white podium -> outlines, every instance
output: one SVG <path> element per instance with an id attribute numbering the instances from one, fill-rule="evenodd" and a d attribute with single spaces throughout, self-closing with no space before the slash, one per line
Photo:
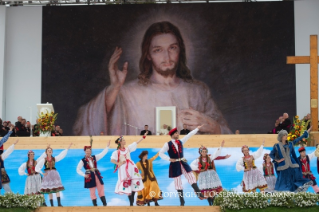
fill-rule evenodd
<path id="1" fill-rule="evenodd" d="M 37 104 L 38 112 L 40 115 L 42 111 L 43 114 L 54 112 L 53 104 L 47 102 L 46 104 Z"/>

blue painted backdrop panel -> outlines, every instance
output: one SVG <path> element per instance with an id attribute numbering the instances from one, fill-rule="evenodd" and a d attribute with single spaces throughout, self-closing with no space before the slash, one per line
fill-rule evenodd
<path id="1" fill-rule="evenodd" d="M 92 204 L 90 199 L 89 190 L 84 188 L 84 179 L 76 173 L 76 168 L 79 161 L 84 155 L 83 150 L 75 150 L 71 149 L 63 160 L 57 163 L 56 167 L 60 174 L 65 190 L 61 194 L 63 206 L 91 206 Z M 244 172 L 237 172 L 235 166 L 237 161 L 242 155 L 240 148 L 223 148 L 221 155 L 231 154 L 231 157 L 225 160 L 215 161 L 217 172 L 221 179 L 224 189 L 233 189 L 241 191 L 240 183 Z M 117 181 L 117 173 L 113 173 L 114 166 L 110 161 L 110 157 L 114 149 L 110 149 L 106 156 L 98 162 L 98 167 L 102 174 L 105 185 L 105 193 L 108 205 L 114 205 L 118 206 L 125 205 L 129 205 L 127 196 L 123 195 L 118 195 L 114 193 L 115 185 Z M 175 192 L 174 184 L 172 179 L 168 178 L 168 166 L 169 162 L 163 160 L 158 157 L 153 164 L 154 170 L 161 189 L 165 197 L 158 203 L 161 205 L 179 205 L 179 200 L 177 196 L 166 197 L 170 192 Z M 23 194 L 26 176 L 18 176 L 18 167 L 27 160 L 27 154 L 28 150 L 15 150 L 5 161 L 7 171 L 11 179 L 11 187 L 13 192 Z M 199 156 L 197 148 L 189 148 L 185 150 L 185 157 L 190 163 Z M 135 162 L 139 160 L 138 155 L 144 150 L 149 150 L 149 158 L 157 153 L 160 149 L 138 149 L 130 155 Z M 208 205 L 207 201 L 202 201 L 194 197 L 185 197 L 186 205 Z M 193 190 L 184 177 L 182 177 L 184 188 L 184 192 L 192 192 Z M 311 169 L 315 176 L 318 177 L 316 159 L 311 160 Z M 307 147 L 307 154 L 311 153 L 316 149 L 313 147 Z M 41 155 L 44 150 L 35 150 L 36 157 Z M 53 156 L 57 156 L 63 149 L 54 150 Z M 256 165 L 261 166 L 262 162 L 262 157 L 256 160 Z M 100 153 L 103 149 L 94 149 L 92 153 L 96 154 Z M 263 153 L 269 153 L 272 148 L 265 148 Z M 209 148 L 209 153 L 213 153 L 217 148 Z M 255 151 L 259 148 L 250 148 L 251 152 Z M 313 188 L 309 188 L 308 192 L 313 192 Z M 46 194 L 46 200 L 48 205 L 48 197 Z M 298 154 L 298 148 L 296 147 L 297 156 Z M 2 194 L 5 191 L 1 190 Z M 98 202 L 100 206 L 102 204 Z"/>

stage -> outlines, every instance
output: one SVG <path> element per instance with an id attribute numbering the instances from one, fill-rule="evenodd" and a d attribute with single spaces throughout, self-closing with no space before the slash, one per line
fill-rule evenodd
<path id="1" fill-rule="evenodd" d="M 185 207 L 177 206 L 158 206 L 160 207 L 150 206 L 151 207 L 146 206 L 120 207 L 113 206 L 101 207 L 97 206 L 99 207 L 41 207 L 35 210 L 35 212 L 88 212 L 86 211 L 95 212 L 106 211 L 127 212 L 140 212 L 155 211 L 176 212 L 195 212 L 199 211 L 204 212 L 204 211 L 215 212 L 220 212 L 220 207 L 218 206 L 183 206 Z"/>
<path id="2" fill-rule="evenodd" d="M 63 136 L 59 137 L 12 137 L 3 145 L 6 150 L 17 138 L 19 141 L 11 155 L 5 160 L 6 169 L 11 181 L 10 185 L 13 192 L 23 194 L 26 177 L 18 175 L 18 167 L 27 161 L 27 154 L 29 150 L 34 150 L 36 160 L 50 144 L 53 149 L 53 157 L 59 154 L 72 143 L 74 144 L 70 149 L 64 159 L 56 163 L 56 167 L 61 177 L 62 183 L 65 188 L 61 193 L 61 202 L 64 208 L 40 208 L 39 211 L 82 211 L 91 210 L 92 203 L 90 196 L 89 190 L 84 188 L 84 178 L 76 173 L 76 168 L 79 162 L 84 156 L 83 147 L 89 145 L 90 136 Z M 265 145 L 262 154 L 270 152 L 277 141 L 277 135 L 261 134 L 242 135 L 194 135 L 185 143 L 184 156 L 187 160 L 190 163 L 199 157 L 198 148 L 202 145 L 208 147 L 209 154 L 213 154 L 221 144 L 222 140 L 225 140 L 225 145 L 221 152 L 220 156 L 231 155 L 228 159 L 215 161 L 216 169 L 222 183 L 223 188 L 227 190 L 234 190 L 238 192 L 242 191 L 241 183 L 244 172 L 238 172 L 236 169 L 236 163 L 243 155 L 241 151 L 242 145 L 249 145 L 251 153 L 256 152 L 262 144 L 263 139 L 265 139 Z M 118 179 L 118 173 L 114 171 L 114 164 L 111 163 L 110 159 L 112 152 L 116 150 L 116 146 L 114 142 L 117 136 L 93 136 L 93 150 L 92 154 L 99 154 L 106 146 L 110 139 L 111 143 L 108 153 L 97 164 L 103 178 L 105 194 L 108 206 L 106 208 L 102 207 L 92 207 L 95 211 L 105 209 L 110 210 L 113 208 L 124 210 L 149 210 L 148 206 L 142 207 L 125 207 L 130 204 L 126 195 L 118 195 L 114 193 L 115 186 Z M 177 212 L 179 208 L 179 199 L 176 193 L 173 180 L 168 177 L 169 162 L 158 157 L 153 163 L 153 168 L 160 188 L 163 193 L 163 200 L 159 201 L 160 207 L 150 206 L 155 210 L 166 210 Z M 132 160 L 136 163 L 140 160 L 138 157 L 141 152 L 145 150 L 149 151 L 149 158 L 154 156 L 170 138 L 169 136 L 149 136 L 139 144 L 137 150 L 131 153 Z M 192 196 L 193 190 L 184 177 L 182 177 L 182 182 L 184 189 L 186 204 L 182 211 L 211 210 L 215 207 L 209 207 L 207 200 L 200 200 L 196 197 Z M 135 141 L 139 140 L 142 136 L 124 136 L 128 145 Z M 311 170 L 318 179 L 316 161 L 311 161 Z M 262 156 L 255 161 L 256 166 L 260 168 L 263 162 Z M 307 154 L 312 153 L 316 147 L 307 147 Z M 45 195 L 47 205 L 50 205 L 48 195 Z M 53 194 L 54 205 L 57 206 L 56 198 Z M 97 205 L 101 206 L 101 202 L 98 197 Z M 296 152 L 300 147 L 295 147 Z M 311 133 L 315 136 L 319 133 Z M 312 187 L 308 191 L 313 192 Z"/>

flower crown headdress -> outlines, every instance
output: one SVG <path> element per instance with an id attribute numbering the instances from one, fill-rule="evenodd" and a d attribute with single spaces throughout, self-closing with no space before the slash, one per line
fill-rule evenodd
<path id="1" fill-rule="evenodd" d="M 243 145 L 241 149 L 241 150 L 243 154 L 243 149 L 246 148 L 247 148 L 249 152 L 249 147 L 247 145 Z"/>

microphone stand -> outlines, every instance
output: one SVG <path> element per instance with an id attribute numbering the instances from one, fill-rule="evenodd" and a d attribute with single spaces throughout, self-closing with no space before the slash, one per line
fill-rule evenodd
<path id="1" fill-rule="evenodd" d="M 125 123 L 123 124 L 126 125 L 130 127 L 135 128 L 136 132 L 136 135 L 138 135 L 138 127 Z M 126 130 L 125 131 L 126 133 Z"/>

